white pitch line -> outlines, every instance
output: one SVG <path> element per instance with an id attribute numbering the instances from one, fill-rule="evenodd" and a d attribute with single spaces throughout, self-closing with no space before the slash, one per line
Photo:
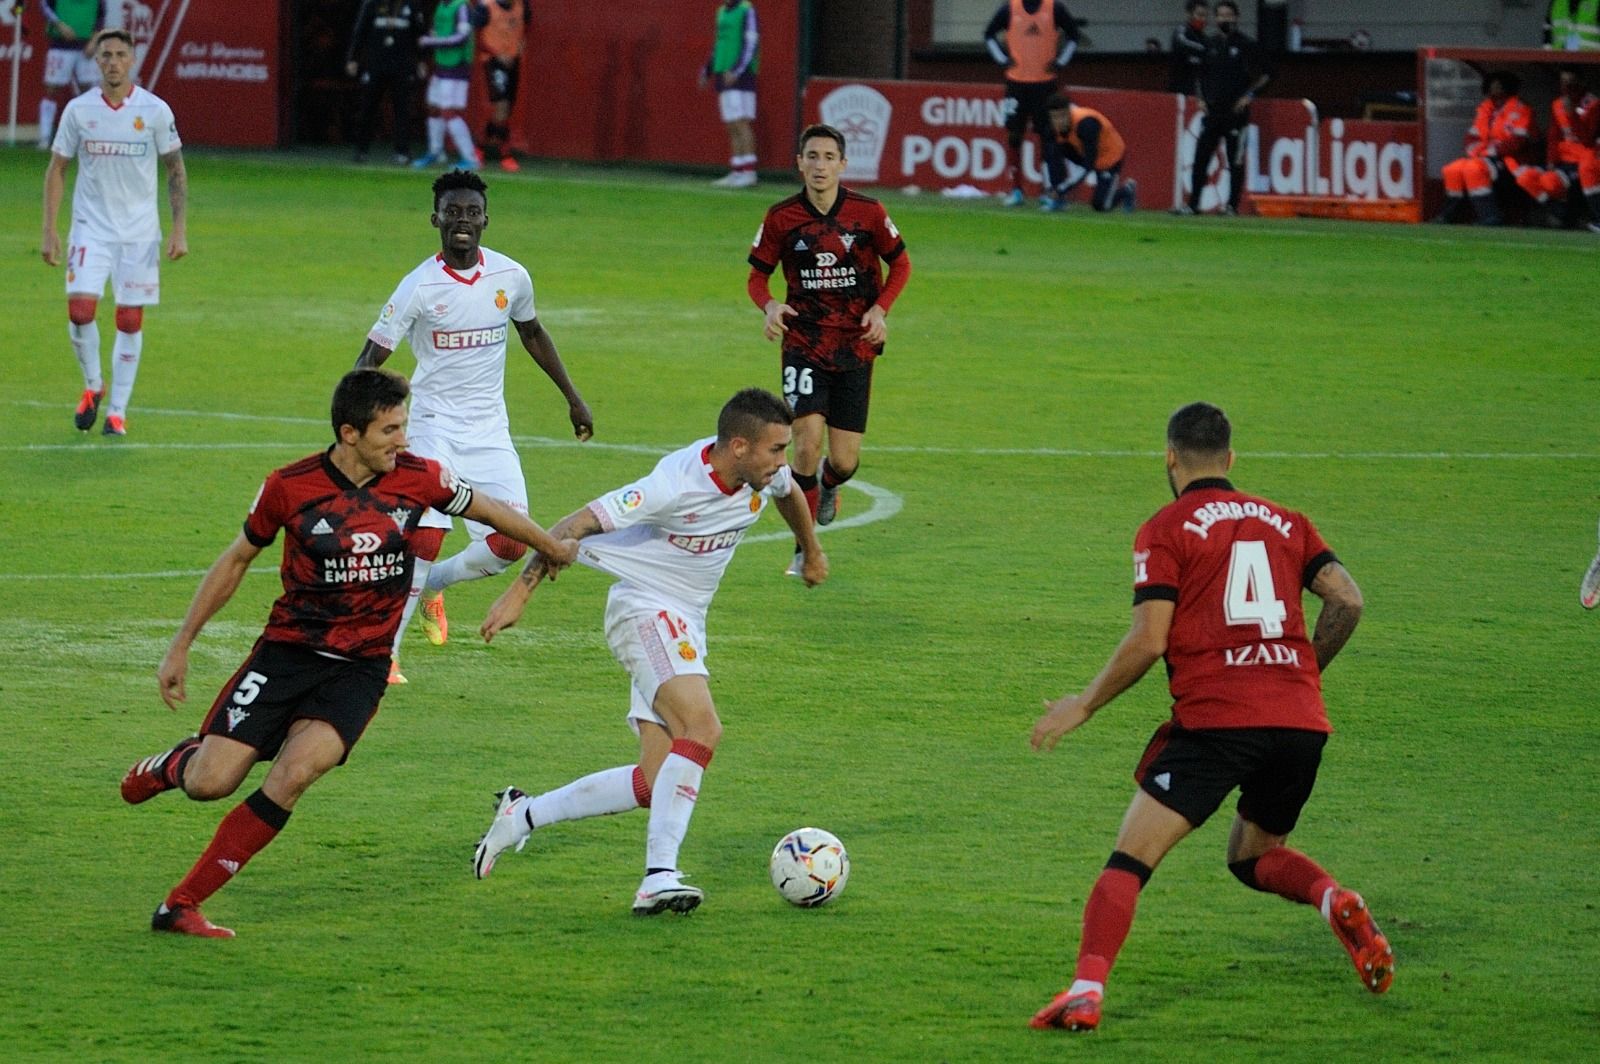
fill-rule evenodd
<path id="1" fill-rule="evenodd" d="M 904 503 L 903 497 L 887 489 L 857 479 L 853 479 L 842 486 L 855 489 L 867 495 L 872 501 L 868 510 L 817 528 L 818 535 L 890 519 L 902 510 Z M 786 530 L 747 537 L 743 542 L 757 543 L 793 539 L 792 533 Z"/>

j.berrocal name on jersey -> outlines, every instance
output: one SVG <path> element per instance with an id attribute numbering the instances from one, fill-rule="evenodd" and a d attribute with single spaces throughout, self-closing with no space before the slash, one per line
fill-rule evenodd
<path id="1" fill-rule="evenodd" d="M 802 287 L 809 289 L 830 289 L 854 287 L 857 283 L 856 270 L 850 266 L 804 268 L 798 271 Z"/>
<path id="2" fill-rule="evenodd" d="M 459 330 L 435 330 L 432 334 L 433 346 L 440 350 L 450 350 L 489 346 L 503 342 L 507 336 L 506 326 L 502 324 L 494 327 Z"/>
<path id="3" fill-rule="evenodd" d="M 1183 529 L 1198 535 L 1203 539 L 1208 537 L 1209 527 L 1220 521 L 1253 518 L 1264 522 L 1287 539 L 1292 534 L 1293 522 L 1285 519 L 1266 505 L 1251 501 L 1242 503 L 1229 501 L 1212 501 L 1193 511 L 1193 521 L 1183 523 Z"/>
<path id="4" fill-rule="evenodd" d="M 144 142 L 137 142 L 94 140 L 85 140 L 81 146 L 85 154 L 100 156 L 126 156 L 135 157 L 147 155 L 149 145 Z"/>
<path id="5" fill-rule="evenodd" d="M 667 535 L 667 541 L 680 549 L 696 554 L 703 554 L 734 547 L 742 537 L 744 529 L 737 529 L 708 535 L 690 536 L 674 533 Z"/>
<path id="6" fill-rule="evenodd" d="M 378 582 L 402 575 L 405 571 L 405 551 L 398 552 L 348 555 L 323 560 L 323 579 L 325 583 Z"/>
<path id="7" fill-rule="evenodd" d="M 1258 643 L 1241 647 L 1224 649 L 1224 665 L 1229 666 L 1270 665 L 1288 665 L 1296 667 L 1300 666 L 1300 659 L 1297 649 L 1278 643 Z"/>

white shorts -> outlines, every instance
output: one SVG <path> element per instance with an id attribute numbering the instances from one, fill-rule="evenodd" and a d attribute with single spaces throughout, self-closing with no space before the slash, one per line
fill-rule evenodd
<path id="1" fill-rule="evenodd" d="M 508 437 L 503 434 L 469 443 L 454 439 L 440 431 L 434 419 L 424 416 L 411 421 L 408 427 L 408 450 L 414 454 L 439 461 L 478 491 L 505 502 L 520 513 L 527 514 L 527 490 L 519 457 Z M 419 521 L 420 527 L 453 528 L 453 518 L 430 508 Z M 467 519 L 465 523 L 473 541 L 481 541 L 494 532 L 493 527 Z"/>
<path id="2" fill-rule="evenodd" d="M 462 111 L 466 110 L 470 82 L 470 78 L 445 78 L 435 75 L 430 77 L 427 89 L 426 101 L 429 106 L 441 111 Z"/>
<path id="3" fill-rule="evenodd" d="M 51 48 L 47 50 L 43 84 L 48 88 L 57 88 L 73 84 L 85 91 L 99 82 L 100 74 L 98 67 L 93 59 L 83 54 L 81 47 L 75 46 L 71 48 Z"/>
<path id="4" fill-rule="evenodd" d="M 672 678 L 685 675 L 709 676 L 705 663 L 706 647 L 703 617 L 627 584 L 614 584 L 608 596 L 605 617 L 605 635 L 613 655 L 629 674 L 632 681 L 628 723 L 636 734 L 641 720 L 667 726 L 652 706 L 659 687 Z"/>
<path id="5" fill-rule="evenodd" d="M 87 293 L 98 299 L 104 291 L 107 281 L 111 281 L 113 298 L 117 306 L 151 306 L 159 303 L 159 271 L 161 242 L 110 243 L 82 237 L 76 228 L 69 233 L 64 287 L 69 295 Z"/>
<path id="6" fill-rule="evenodd" d="M 756 117 L 756 93 L 750 90 L 723 90 L 718 92 L 718 100 L 721 119 L 725 124 L 742 120 L 753 121 Z"/>

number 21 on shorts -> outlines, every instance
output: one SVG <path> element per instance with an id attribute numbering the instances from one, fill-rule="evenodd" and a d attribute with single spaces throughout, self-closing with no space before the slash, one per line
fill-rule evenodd
<path id="1" fill-rule="evenodd" d="M 1265 542 L 1258 540 L 1239 540 L 1234 542 L 1227 575 L 1224 602 L 1225 621 L 1229 625 L 1257 624 L 1264 639 L 1282 637 L 1287 613 L 1285 604 L 1277 597 Z"/>

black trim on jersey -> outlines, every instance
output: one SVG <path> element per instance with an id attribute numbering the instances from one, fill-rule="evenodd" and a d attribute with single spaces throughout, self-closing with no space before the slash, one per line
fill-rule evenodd
<path id="1" fill-rule="evenodd" d="M 276 540 L 276 534 L 265 538 L 260 538 L 252 532 L 249 526 L 249 519 L 247 518 L 243 525 L 243 533 L 248 542 L 259 549 L 263 549 L 271 545 Z"/>
<path id="2" fill-rule="evenodd" d="M 833 218 L 839 213 L 847 197 L 855 194 L 842 185 L 838 185 L 836 191 L 836 195 L 833 203 L 826 213 L 818 211 L 807 193 L 802 192 L 798 197 L 808 213 L 815 219 Z"/>
<path id="3" fill-rule="evenodd" d="M 887 252 L 880 253 L 879 258 L 886 262 L 891 262 L 905 252 L 906 248 L 903 238 L 894 248 Z"/>
<path id="4" fill-rule="evenodd" d="M 1168 585 L 1151 585 L 1134 590 L 1133 605 L 1137 606 L 1143 602 L 1154 600 L 1170 601 L 1176 603 L 1179 597 L 1178 588 Z"/>
<path id="5" fill-rule="evenodd" d="M 1180 495 L 1199 490 L 1218 489 L 1231 491 L 1236 489 L 1226 477 L 1203 477 L 1193 481 L 1184 487 Z"/>
<path id="6" fill-rule="evenodd" d="M 757 258 L 753 251 L 748 257 L 748 261 L 751 267 L 769 276 L 774 273 L 777 268 L 777 264 L 768 264 Z"/>
<path id="7" fill-rule="evenodd" d="M 357 490 L 357 486 L 346 476 L 339 469 L 331 460 L 332 445 L 321 456 L 323 469 L 336 487 L 343 491 Z"/>
<path id="8" fill-rule="evenodd" d="M 1316 577 L 1324 566 L 1331 563 L 1338 563 L 1339 560 L 1331 549 L 1325 549 L 1309 561 L 1303 570 L 1302 577 L 1302 585 L 1309 590 Z"/>

